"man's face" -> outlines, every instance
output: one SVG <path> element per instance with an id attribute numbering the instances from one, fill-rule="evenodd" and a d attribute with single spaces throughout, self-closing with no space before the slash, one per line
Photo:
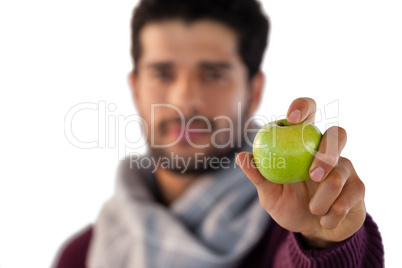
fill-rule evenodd
<path id="1" fill-rule="evenodd" d="M 202 165 L 195 163 L 195 155 L 198 154 L 198 158 L 212 156 L 230 156 L 239 145 L 239 136 L 243 137 L 243 125 L 249 112 L 249 105 L 250 93 L 247 69 L 237 51 L 237 37 L 233 30 L 222 24 L 209 20 L 200 20 L 188 25 L 180 20 L 166 20 L 145 25 L 140 34 L 142 53 L 137 65 L 137 75 L 131 74 L 131 83 L 137 108 L 141 116 L 148 124 L 148 142 L 152 154 L 159 157 L 164 156 L 169 157 L 173 155 L 182 158 L 191 164 L 185 172 L 198 172 Z M 169 167 L 176 171 L 184 171 L 179 167 Z"/>

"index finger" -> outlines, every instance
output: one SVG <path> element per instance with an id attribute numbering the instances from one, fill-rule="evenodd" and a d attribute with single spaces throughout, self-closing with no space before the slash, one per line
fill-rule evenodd
<path id="1" fill-rule="evenodd" d="M 291 124 L 297 124 L 305 120 L 311 123 L 314 123 L 316 108 L 316 102 L 311 98 L 304 97 L 302 98 L 298 98 L 293 101 L 290 106 L 288 110 L 287 117 L 287 121 Z"/>

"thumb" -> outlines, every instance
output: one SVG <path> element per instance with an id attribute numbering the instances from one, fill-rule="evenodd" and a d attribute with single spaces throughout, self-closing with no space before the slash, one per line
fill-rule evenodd
<path id="1" fill-rule="evenodd" d="M 274 183 L 264 178 L 259 171 L 256 166 L 254 161 L 253 154 L 248 152 L 242 152 L 237 155 L 236 160 L 237 165 L 239 165 L 250 181 L 254 184 L 257 189 L 258 193 L 260 197 L 260 201 L 265 204 L 262 204 L 264 208 L 270 208 L 269 204 L 273 204 L 280 197 L 282 190 L 283 185 L 281 184 Z"/>
<path id="2" fill-rule="evenodd" d="M 256 166 L 254 161 L 253 154 L 248 152 L 241 152 L 237 155 L 236 160 L 236 164 L 240 167 L 250 180 L 252 182 L 257 186 L 261 185 L 269 181 L 264 178 L 259 171 Z"/>

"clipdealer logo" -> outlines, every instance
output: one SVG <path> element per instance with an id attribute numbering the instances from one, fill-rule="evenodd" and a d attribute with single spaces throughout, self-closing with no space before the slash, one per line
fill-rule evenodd
<path id="1" fill-rule="evenodd" d="M 101 100 L 97 102 L 82 102 L 71 107 L 67 112 L 64 119 L 64 133 L 67 141 L 72 145 L 81 149 L 102 149 L 106 148 L 111 149 L 117 149 L 118 160 L 124 160 L 128 155 L 129 150 L 136 150 L 145 148 L 148 140 L 153 148 L 165 148 L 174 145 L 177 140 L 169 144 L 156 144 L 154 135 L 155 131 L 154 121 L 155 111 L 159 108 L 168 109 L 173 109 L 180 117 L 183 126 L 184 124 L 184 116 L 181 110 L 176 106 L 169 104 L 151 104 L 151 115 L 150 130 L 147 122 L 138 114 L 123 115 L 116 112 L 117 108 L 116 104 Z M 217 148 L 222 148 L 222 146 L 235 146 L 241 143 L 241 135 L 249 146 L 253 146 L 253 141 L 249 139 L 249 132 L 253 131 L 257 133 L 259 129 L 250 129 L 251 122 L 259 122 L 260 126 L 284 117 L 286 115 L 272 116 L 270 121 L 265 115 L 255 114 L 243 123 L 243 129 L 240 127 L 233 129 L 235 123 L 240 126 L 243 122 L 234 122 L 232 118 L 223 115 L 217 116 L 212 120 L 227 120 L 230 127 L 224 130 L 232 134 L 238 131 L 236 140 L 232 139 L 226 144 L 222 145 L 217 143 L 211 138 L 211 144 L 199 145 L 192 143 L 190 139 L 186 136 L 188 143 L 196 148 L 204 148 L 211 145 Z M 339 126 L 339 99 L 326 104 L 322 109 L 317 109 L 315 113 L 315 125 L 327 129 L 332 126 Z M 97 133 L 91 138 L 83 138 L 75 133 L 79 132 L 73 125 L 78 116 L 87 115 L 92 114 L 93 118 L 90 122 L 86 121 L 83 123 L 97 123 Z M 211 130 L 210 121 L 202 116 L 197 114 L 196 118 L 191 118 L 187 124 L 191 123 L 193 119 L 204 120 L 207 125 L 207 130 Z M 242 102 L 237 102 L 237 120 L 241 120 L 242 108 Z M 134 141 L 132 133 L 128 133 L 130 128 L 140 129 L 134 134 L 140 138 Z M 205 129 L 199 129 L 200 132 L 205 132 Z M 219 129 L 214 132 L 223 132 Z M 182 132 L 180 138 L 185 134 Z M 214 137 L 215 133 L 210 137 Z"/>

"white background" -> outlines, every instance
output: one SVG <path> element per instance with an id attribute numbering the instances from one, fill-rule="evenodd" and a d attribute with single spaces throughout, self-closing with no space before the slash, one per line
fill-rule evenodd
<path id="1" fill-rule="evenodd" d="M 132 9 L 136 1 L 26 1 L 2 1 L 0 5 L 0 137 L 1 145 L 0 182 L 0 267 L 49 267 L 62 243 L 74 233 L 93 222 L 104 201 L 112 194 L 115 171 L 118 161 L 118 150 L 114 148 L 80 149 L 68 143 L 64 133 L 64 119 L 70 108 L 82 102 L 116 104 L 117 110 L 107 114 L 113 117 L 136 114 L 126 78 L 131 67 L 129 52 L 129 22 Z M 337 123 L 347 130 L 349 139 L 343 155 L 351 159 L 359 175 L 366 185 L 366 208 L 380 227 L 385 247 L 386 267 L 401 267 L 400 244 L 402 240 L 400 207 L 402 203 L 401 182 L 401 108 L 399 96 L 402 89 L 402 67 L 401 2 L 388 0 L 374 1 L 344 1 L 294 1 L 265 1 L 264 6 L 272 21 L 271 42 L 262 67 L 267 75 L 264 99 L 258 113 L 267 117 L 283 115 L 293 99 L 303 96 L 313 97 L 321 109 L 330 103 L 340 104 L 333 119 L 322 118 L 324 123 Z M 73 127 L 75 135 L 84 141 L 96 139 L 98 130 L 96 113 L 87 112 L 77 116 Z M 138 137 L 138 128 L 130 126 L 126 134 Z M 324 132 L 325 124 L 318 126 Z"/>

